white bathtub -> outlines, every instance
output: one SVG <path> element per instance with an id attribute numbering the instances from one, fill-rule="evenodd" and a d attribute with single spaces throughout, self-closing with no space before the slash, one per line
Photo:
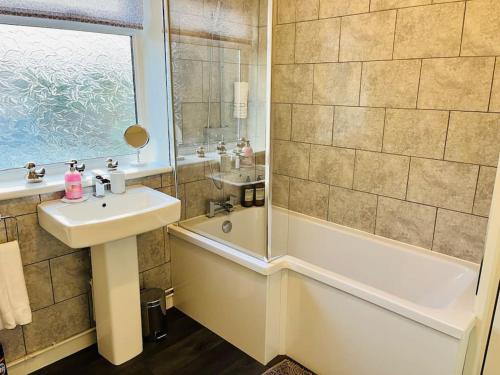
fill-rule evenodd
<path id="1" fill-rule="evenodd" d="M 347 228 L 276 208 L 273 213 L 273 246 L 286 249 L 289 254 L 267 263 L 206 237 L 176 226 L 170 228 L 172 239 L 172 267 L 176 306 L 263 363 L 268 361 L 278 354 L 287 354 L 319 374 L 346 375 L 453 375 L 462 373 L 469 336 L 474 324 L 473 303 L 477 277 L 476 265 L 422 249 Z M 247 225 L 259 225 L 258 221 L 238 220 L 254 209 L 232 213 L 233 228 L 240 226 L 252 230 Z M 209 234 L 213 239 L 219 237 L 218 226 L 206 223 L 212 219 L 199 218 L 196 222 L 205 232 L 209 227 L 215 230 Z"/>

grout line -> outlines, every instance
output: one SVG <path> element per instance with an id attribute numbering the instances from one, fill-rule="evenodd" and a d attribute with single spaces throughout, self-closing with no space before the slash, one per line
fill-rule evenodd
<path id="1" fill-rule="evenodd" d="M 365 63 L 361 62 L 360 77 L 359 87 L 358 96 L 358 106 L 361 106 L 361 92 L 362 88 L 363 72 L 364 64 Z"/>
<path id="2" fill-rule="evenodd" d="M 315 61 L 291 63 L 285 64 L 273 64 L 274 67 L 279 66 L 300 65 L 304 65 L 311 64 L 309 65 L 324 64 L 347 63 L 362 62 L 366 63 L 385 62 L 389 63 L 395 61 L 413 61 L 417 60 L 419 61 L 434 60 L 438 60 L 463 59 L 461 60 L 469 59 L 492 58 L 496 57 L 498 54 L 493 54 L 489 55 L 485 55 L 463 56 L 452 56 L 430 57 L 411 57 L 388 59 L 382 59 L 360 60 L 347 60 L 339 62 L 340 61 L 325 61 L 315 62 Z"/>
<path id="3" fill-rule="evenodd" d="M 415 105 L 415 109 L 419 109 L 418 106 L 420 91 L 421 81 L 423 66 L 423 58 L 420 62 L 420 68 L 418 81 L 417 88 L 417 92 Z"/>
<path id="4" fill-rule="evenodd" d="M 435 207 L 434 222 L 432 237 L 430 249 L 432 250 L 434 247 L 434 243 L 436 230 L 437 220 L 438 209 L 439 208 Z"/>
<path id="5" fill-rule="evenodd" d="M 465 20 L 467 8 L 467 1 L 465 1 L 464 4 L 464 10 L 462 20 L 462 26 L 460 42 L 459 55 L 460 57 L 462 53 L 462 51 L 463 38 L 465 25 Z"/>
<path id="6" fill-rule="evenodd" d="M 479 179 L 481 170 L 481 166 L 480 168 L 479 166 L 477 174 L 475 190 L 473 199 L 471 211 L 473 212 L 474 210 L 474 205 L 475 207 L 476 198 L 478 193 L 479 183 Z"/>
<path id="7" fill-rule="evenodd" d="M 394 31 L 393 39 L 392 50 L 391 60 L 395 59 L 394 58 L 395 43 L 397 28 L 397 23 L 399 10 L 397 8 L 396 10 L 396 14 L 395 18 Z"/>
<path id="8" fill-rule="evenodd" d="M 491 101 L 493 94 L 493 88 L 495 77 L 496 68 L 497 62 L 497 57 L 495 57 L 494 61 L 492 78 L 491 82 L 489 99 L 488 104 L 488 112 L 490 112 L 491 106 Z"/>
<path id="9" fill-rule="evenodd" d="M 410 157 L 409 160 L 408 166 L 407 179 L 406 184 L 405 199 L 404 198 L 405 202 L 408 198 L 409 182 L 409 181 L 411 166 L 411 162 L 413 158 L 414 157 Z"/>
<path id="10" fill-rule="evenodd" d="M 51 288 L 53 300 L 53 304 L 57 303 L 56 302 L 54 288 L 54 286 L 52 274 L 51 263 L 50 259 L 47 260 L 49 269 L 49 275 L 51 284 Z"/>
<path id="11" fill-rule="evenodd" d="M 446 160 L 417 155 L 408 155 L 395 153 L 384 151 L 376 151 L 368 149 L 363 149 L 351 147 L 332 145 L 318 144 L 309 142 L 299 141 L 279 140 L 275 140 L 282 143 L 286 142 L 291 143 L 291 142 L 306 145 L 316 145 L 327 146 L 335 148 L 350 150 L 356 150 L 361 152 L 374 153 L 388 155 L 397 156 L 407 158 L 414 158 L 432 161 L 445 161 L 443 162 L 458 164 L 470 166 L 480 166 L 496 168 L 498 165 L 481 164 L 451 160 Z"/>
<path id="12" fill-rule="evenodd" d="M 451 111 L 449 111 L 448 115 L 447 130 L 446 128 L 445 140 L 443 150 L 443 155 L 442 159 L 443 161 L 445 160 L 446 150 L 448 138 L 449 129 L 451 118 Z"/>

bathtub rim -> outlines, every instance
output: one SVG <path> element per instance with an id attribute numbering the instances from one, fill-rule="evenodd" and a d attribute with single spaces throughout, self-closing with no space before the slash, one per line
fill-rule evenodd
<path id="1" fill-rule="evenodd" d="M 464 293 L 451 304 L 445 308 L 434 308 L 423 306 L 355 280 L 289 255 L 280 256 L 267 261 L 248 254 L 182 227 L 177 224 L 173 224 L 168 227 L 168 232 L 181 239 L 203 248 L 213 253 L 260 274 L 264 276 L 269 276 L 284 270 L 290 270 L 306 276 L 328 286 L 332 287 L 421 324 L 458 339 L 463 339 L 467 337 L 475 324 L 476 318 L 474 311 Z M 308 220 L 312 220 L 320 225 L 331 225 L 336 228 L 357 235 L 374 237 L 375 240 L 432 256 L 463 266 L 477 272 L 478 268 L 476 264 L 446 255 L 353 229 L 297 213 L 290 213 Z"/>

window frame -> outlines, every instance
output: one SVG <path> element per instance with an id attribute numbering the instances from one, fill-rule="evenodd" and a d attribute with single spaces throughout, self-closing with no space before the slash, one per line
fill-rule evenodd
<path id="1" fill-rule="evenodd" d="M 150 132 L 151 140 L 147 147 L 141 150 L 141 158 L 146 163 L 140 166 L 132 165 L 136 158 L 135 150 L 131 149 L 130 155 L 109 155 L 109 157 L 116 157 L 128 178 L 136 178 L 171 171 L 175 159 L 173 145 L 170 84 L 167 79 L 169 75 L 169 51 L 165 51 L 168 34 L 164 32 L 163 14 L 164 14 L 163 1 L 144 0 L 144 26 L 143 30 L 69 21 L 5 15 L 0 15 L 0 23 L 21 26 L 48 28 L 130 36 L 135 96 L 136 115 L 138 122 Z M 0 200 L 10 198 L 60 190 L 67 167 L 64 160 L 56 163 L 39 165 L 45 167 L 47 172 L 43 182 L 39 184 L 27 184 L 24 179 L 26 169 L 19 167 L 0 171 Z M 84 176 L 84 185 L 91 185 L 91 170 L 105 170 L 105 161 L 107 157 L 98 157 L 78 161 L 86 164 L 86 172 Z M 165 144 L 169 145 L 169 149 L 165 152 Z"/>

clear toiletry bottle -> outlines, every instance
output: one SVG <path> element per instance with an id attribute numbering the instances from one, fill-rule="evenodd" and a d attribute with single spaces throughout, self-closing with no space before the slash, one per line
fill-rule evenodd
<path id="1" fill-rule="evenodd" d="M 264 206 L 265 202 L 265 183 L 263 177 L 264 176 L 259 175 L 257 179 L 259 182 L 254 185 L 255 189 L 254 198 L 253 204 L 256 206 Z"/>
<path id="2" fill-rule="evenodd" d="M 65 186 L 65 194 L 66 198 L 72 200 L 81 199 L 83 195 L 83 191 L 82 180 L 80 172 L 76 170 L 76 161 L 70 161 L 65 164 L 70 165 L 70 170 L 66 172 L 64 176 Z"/>
<path id="3" fill-rule="evenodd" d="M 253 206 L 254 196 L 254 188 L 252 184 L 251 183 L 250 178 L 248 175 L 246 179 L 246 184 L 242 186 L 241 202 L 241 206 L 245 207 L 249 207 Z"/>

